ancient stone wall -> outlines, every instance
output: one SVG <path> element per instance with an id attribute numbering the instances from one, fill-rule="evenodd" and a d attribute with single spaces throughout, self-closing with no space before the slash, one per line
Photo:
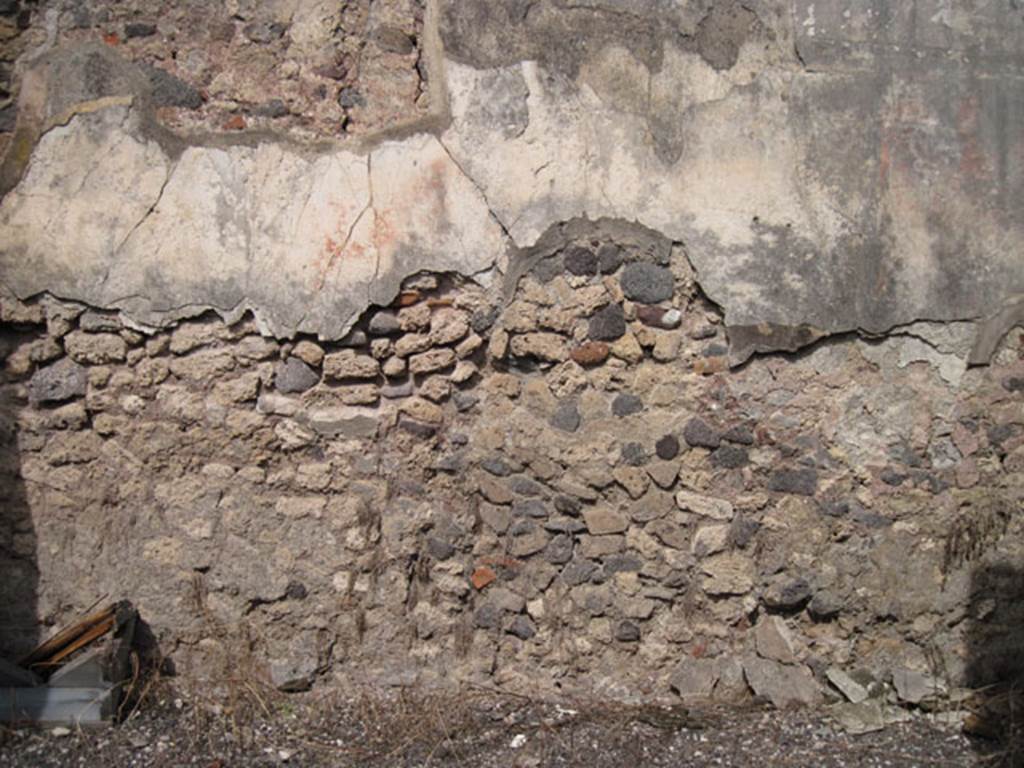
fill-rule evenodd
<path id="1" fill-rule="evenodd" d="M 894 7 L 821 1 L 504 0 L 226 3 L 0 2 L 0 348 L 1 356 L 0 655 L 17 655 L 46 631 L 102 597 L 130 599 L 185 681 L 221 682 L 242 667 L 287 690 L 335 680 L 397 685 L 471 681 L 531 690 L 596 692 L 616 698 L 740 698 L 758 694 L 782 706 L 892 682 L 908 702 L 945 683 L 986 684 L 1019 664 L 1021 609 L 1012 599 L 1024 545 L 1024 335 L 1024 142 L 1024 13 L 1010 4 L 963 13 L 931 0 Z"/>
<path id="2" fill-rule="evenodd" d="M 606 239 L 599 227 L 533 262 L 506 302 L 458 276 L 423 274 L 409 278 L 392 308 L 369 310 L 343 341 L 268 339 L 247 319 L 233 325 L 205 316 L 153 334 L 134 330 L 117 315 L 54 300 L 5 305 L 6 396 L 17 415 L 9 439 L 21 465 L 5 468 L 5 489 L 23 485 L 24 503 L 9 508 L 5 561 L 4 602 L 13 606 L 37 591 L 39 614 L 54 622 L 74 611 L 85 595 L 130 597 L 184 675 L 215 678 L 248 643 L 259 667 L 283 688 L 305 687 L 318 677 L 407 683 L 469 680 L 528 688 L 604 691 L 613 696 L 737 697 L 752 690 L 776 702 L 821 701 L 825 670 L 868 668 L 880 677 L 902 668 L 962 680 L 974 612 L 967 550 L 982 535 L 1003 558 L 1022 555 L 1018 502 L 1024 490 L 1024 340 L 1019 332 L 1005 340 L 991 367 L 965 370 L 955 326 L 872 342 L 837 339 L 798 355 L 768 357 L 729 371 L 720 312 L 699 294 L 684 248 L 642 232 Z"/>

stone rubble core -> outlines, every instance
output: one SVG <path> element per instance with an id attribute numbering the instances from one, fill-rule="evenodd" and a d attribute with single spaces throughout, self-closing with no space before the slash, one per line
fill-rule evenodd
<path id="1" fill-rule="evenodd" d="M 1024 146 L 1018 130 L 1024 84 L 1024 14 L 980 10 L 968 18 L 945 10 L 886 18 L 831 0 L 620 4 L 502 0 L 428 0 L 419 19 L 379 18 L 375 45 L 420 84 L 413 116 L 352 138 L 311 141 L 234 122 L 222 131 L 185 133 L 224 106 L 112 46 L 54 34 L 18 61 L 18 107 L 0 170 L 0 296 L 4 418 L 3 602 L 54 623 L 102 593 L 132 599 L 187 678 L 213 680 L 242 659 L 286 691 L 349 675 L 394 684 L 462 679 L 532 690 L 582 690 L 621 698 L 758 696 L 780 705 L 838 697 L 885 719 L 859 692 L 882 680 L 912 703 L 925 679 L 980 685 L 1001 673 L 977 657 L 1020 618 L 1006 572 L 1021 555 L 1024 278 Z M 246 23 L 237 54 L 295 39 L 269 19 Z M 376 103 L 337 107 L 383 120 L 386 88 Z M 157 32 L 135 25 L 129 37 L 162 46 Z M 337 65 L 306 77 L 349 78 Z M 318 131 L 337 115 L 333 109 L 314 116 Z M 14 631 L 0 656 L 24 641 Z"/>
<path id="2" fill-rule="evenodd" d="M 261 335 L 250 317 L 230 325 L 210 315 L 146 334 L 124 324 L 123 316 L 53 299 L 3 302 L 4 400 L 12 406 L 3 489 L 18 503 L 6 507 L 3 600 L 9 604 L 37 591 L 39 616 L 61 616 L 85 594 L 120 594 L 132 599 L 185 680 L 215 682 L 244 644 L 254 670 L 285 690 L 304 689 L 318 679 L 363 679 L 388 684 L 480 682 L 533 691 L 599 691 L 616 698 L 736 699 L 755 694 L 781 706 L 850 696 L 843 669 L 860 669 L 870 679 L 932 679 L 937 648 L 951 684 L 968 679 L 980 596 L 955 532 L 981 520 L 993 521 L 989 559 L 1013 559 L 1021 550 L 1020 500 L 1024 494 L 1024 333 L 1007 336 L 989 367 L 959 371 L 954 385 L 941 365 L 906 356 L 916 337 L 824 343 L 803 356 L 770 356 L 729 371 L 720 312 L 701 295 L 679 250 L 641 237 L 619 240 L 620 266 L 603 274 L 578 252 L 598 253 L 612 243 L 582 237 L 527 268 L 507 303 L 458 275 L 422 273 L 407 279 L 392 307 L 368 309 L 344 339 L 280 341 Z M 572 356 L 597 334 L 608 354 L 579 363 Z M 614 334 L 593 322 L 612 308 L 623 318 Z M 1008 620 L 1001 597 L 991 594 L 993 628 Z M 629 297 L 665 298 L 640 305 Z"/>

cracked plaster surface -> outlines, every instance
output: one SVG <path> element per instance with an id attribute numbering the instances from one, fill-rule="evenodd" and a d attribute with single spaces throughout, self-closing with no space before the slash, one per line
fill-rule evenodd
<path id="1" fill-rule="evenodd" d="M 1024 140 L 1010 128 L 1024 116 L 1023 56 L 1012 41 L 1024 37 L 1024 16 L 946 19 L 941 13 L 886 21 L 865 10 L 844 14 L 831 2 L 752 3 L 754 20 L 728 50 L 697 36 L 699 18 L 685 20 L 686 34 L 645 56 L 600 27 L 578 33 L 602 35 L 568 63 L 511 42 L 502 62 L 487 54 L 487 29 L 475 37 L 457 24 L 474 4 L 429 6 L 427 35 L 437 115 L 356 145 L 301 147 L 282 137 L 257 135 L 234 141 L 164 136 L 157 128 L 129 65 L 121 66 L 116 93 L 92 93 L 75 103 L 52 82 L 24 97 L 39 102 L 43 127 L 17 184 L 0 203 L 0 272 L 7 288 L 22 297 L 44 292 L 122 311 L 136 323 L 158 327 L 211 308 L 230 318 L 250 309 L 269 334 L 340 338 L 367 304 L 388 304 L 406 275 L 425 269 L 474 275 L 501 272 L 562 222 L 580 218 L 631 221 L 684 245 L 703 291 L 724 309 L 736 363 L 755 352 L 798 348 L 825 335 L 853 331 L 881 334 L 931 320 L 903 356 L 967 356 L 966 344 L 951 352 L 936 342 L 944 322 L 997 318 L 1002 301 L 1024 292 L 1024 216 L 1016 202 L 1024 191 Z M 972 45 L 1002 26 L 991 54 L 971 62 Z M 673 14 L 641 3 L 629 14 L 650 21 Z M 937 39 L 945 40 L 947 57 L 935 62 Z M 547 2 L 543 13 L 577 13 Z"/>

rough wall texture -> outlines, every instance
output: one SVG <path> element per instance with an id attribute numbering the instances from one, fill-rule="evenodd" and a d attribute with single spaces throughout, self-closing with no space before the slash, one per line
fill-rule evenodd
<path id="1" fill-rule="evenodd" d="M 173 13 L 146 32 L 128 5 L 72 11 L 44 4 L 10 19 L 18 109 L 0 178 L 5 516 L 0 552 L 8 627 L 0 654 L 31 644 L 36 616 L 53 623 L 104 593 L 132 599 L 183 672 L 216 678 L 242 645 L 277 685 L 293 689 L 330 676 L 405 683 L 447 678 L 605 692 L 615 696 L 766 696 L 776 703 L 820 701 L 836 668 L 933 675 L 978 684 L 1007 672 L 977 664 L 978 648 L 1010 650 L 1018 612 L 983 575 L 1020 560 L 1024 456 L 1024 309 L 1021 116 L 1024 13 L 1008 5 L 965 16 L 922 0 L 892 18 L 875 4 L 735 2 L 477 2 L 353 4 L 340 18 L 318 3 L 233 4 L 227 21 L 198 5 L 210 39 L 178 44 Z M 279 67 L 281 80 L 260 89 L 258 73 Z"/>

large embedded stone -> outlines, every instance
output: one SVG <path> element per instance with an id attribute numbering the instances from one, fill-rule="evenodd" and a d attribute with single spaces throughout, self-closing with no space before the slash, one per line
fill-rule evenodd
<path id="1" fill-rule="evenodd" d="M 37 370 L 33 375 L 28 384 L 28 392 L 30 400 L 34 403 L 58 402 L 85 395 L 87 387 L 88 376 L 85 368 L 69 358 L 65 358 L 49 366 Z"/>

